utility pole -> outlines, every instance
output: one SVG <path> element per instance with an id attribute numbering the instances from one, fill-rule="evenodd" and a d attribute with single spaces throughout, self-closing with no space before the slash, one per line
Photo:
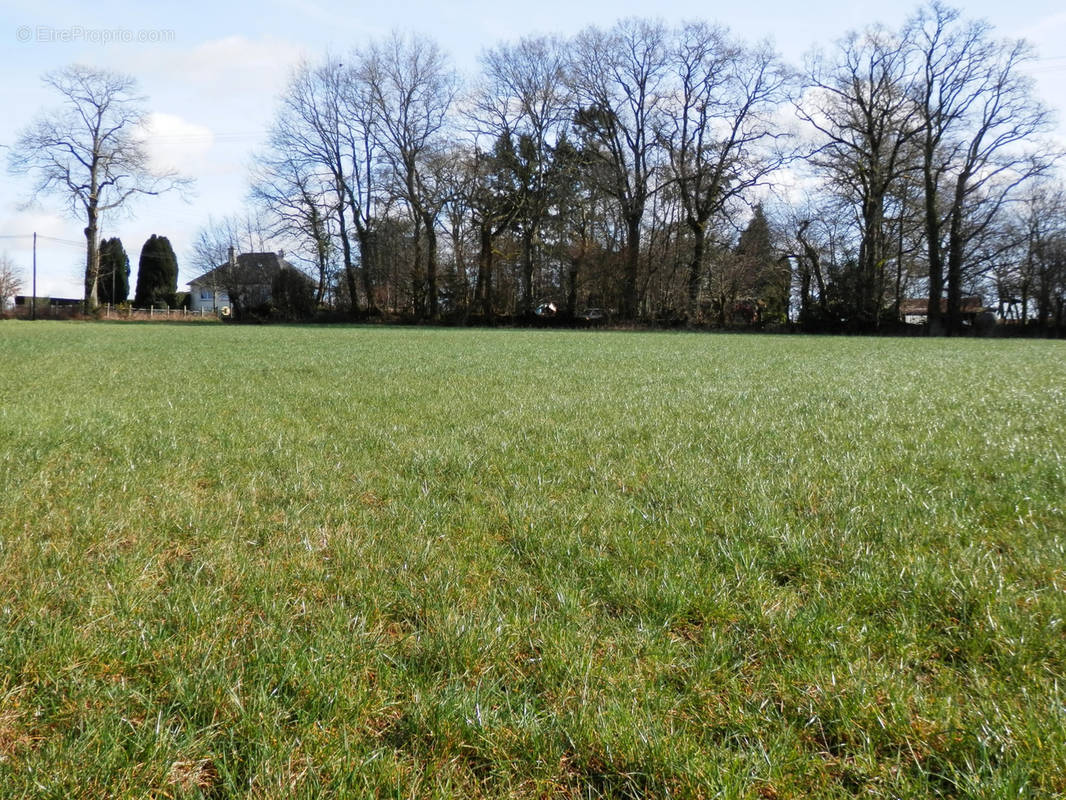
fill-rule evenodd
<path id="1" fill-rule="evenodd" d="M 31 319 L 36 320 L 37 272 L 37 233 L 34 231 L 33 236 L 32 284 L 31 311 Z"/>

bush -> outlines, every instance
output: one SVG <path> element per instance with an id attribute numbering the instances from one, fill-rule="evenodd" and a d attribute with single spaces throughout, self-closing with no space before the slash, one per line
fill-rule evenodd
<path id="1" fill-rule="evenodd" d="M 289 268 L 282 268 L 272 282 L 271 291 L 273 300 L 272 305 L 272 316 L 283 319 L 306 319 L 314 313 L 314 302 L 313 289 L 308 278 L 296 270 Z"/>

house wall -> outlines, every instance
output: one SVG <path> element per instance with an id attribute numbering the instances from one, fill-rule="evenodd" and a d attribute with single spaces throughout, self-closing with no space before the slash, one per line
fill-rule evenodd
<path id="1" fill-rule="evenodd" d="M 229 306 L 230 302 L 226 292 L 193 284 L 190 287 L 190 309 L 194 311 L 204 310 L 214 312 L 225 306 Z"/>

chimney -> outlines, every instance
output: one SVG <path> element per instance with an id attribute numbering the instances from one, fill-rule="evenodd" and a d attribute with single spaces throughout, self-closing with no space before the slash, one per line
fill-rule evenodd
<path id="1" fill-rule="evenodd" d="M 228 264 L 231 268 L 235 266 L 235 252 L 234 248 L 231 244 L 228 253 Z"/>

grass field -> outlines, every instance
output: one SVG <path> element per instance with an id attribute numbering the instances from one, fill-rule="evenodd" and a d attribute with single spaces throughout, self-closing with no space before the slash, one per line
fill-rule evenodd
<path id="1" fill-rule="evenodd" d="M 1066 347 L 1062 342 L 896 340 L 681 334 L 0 322 L 0 798 L 199 797 L 1035 797 L 1066 796 Z"/>

